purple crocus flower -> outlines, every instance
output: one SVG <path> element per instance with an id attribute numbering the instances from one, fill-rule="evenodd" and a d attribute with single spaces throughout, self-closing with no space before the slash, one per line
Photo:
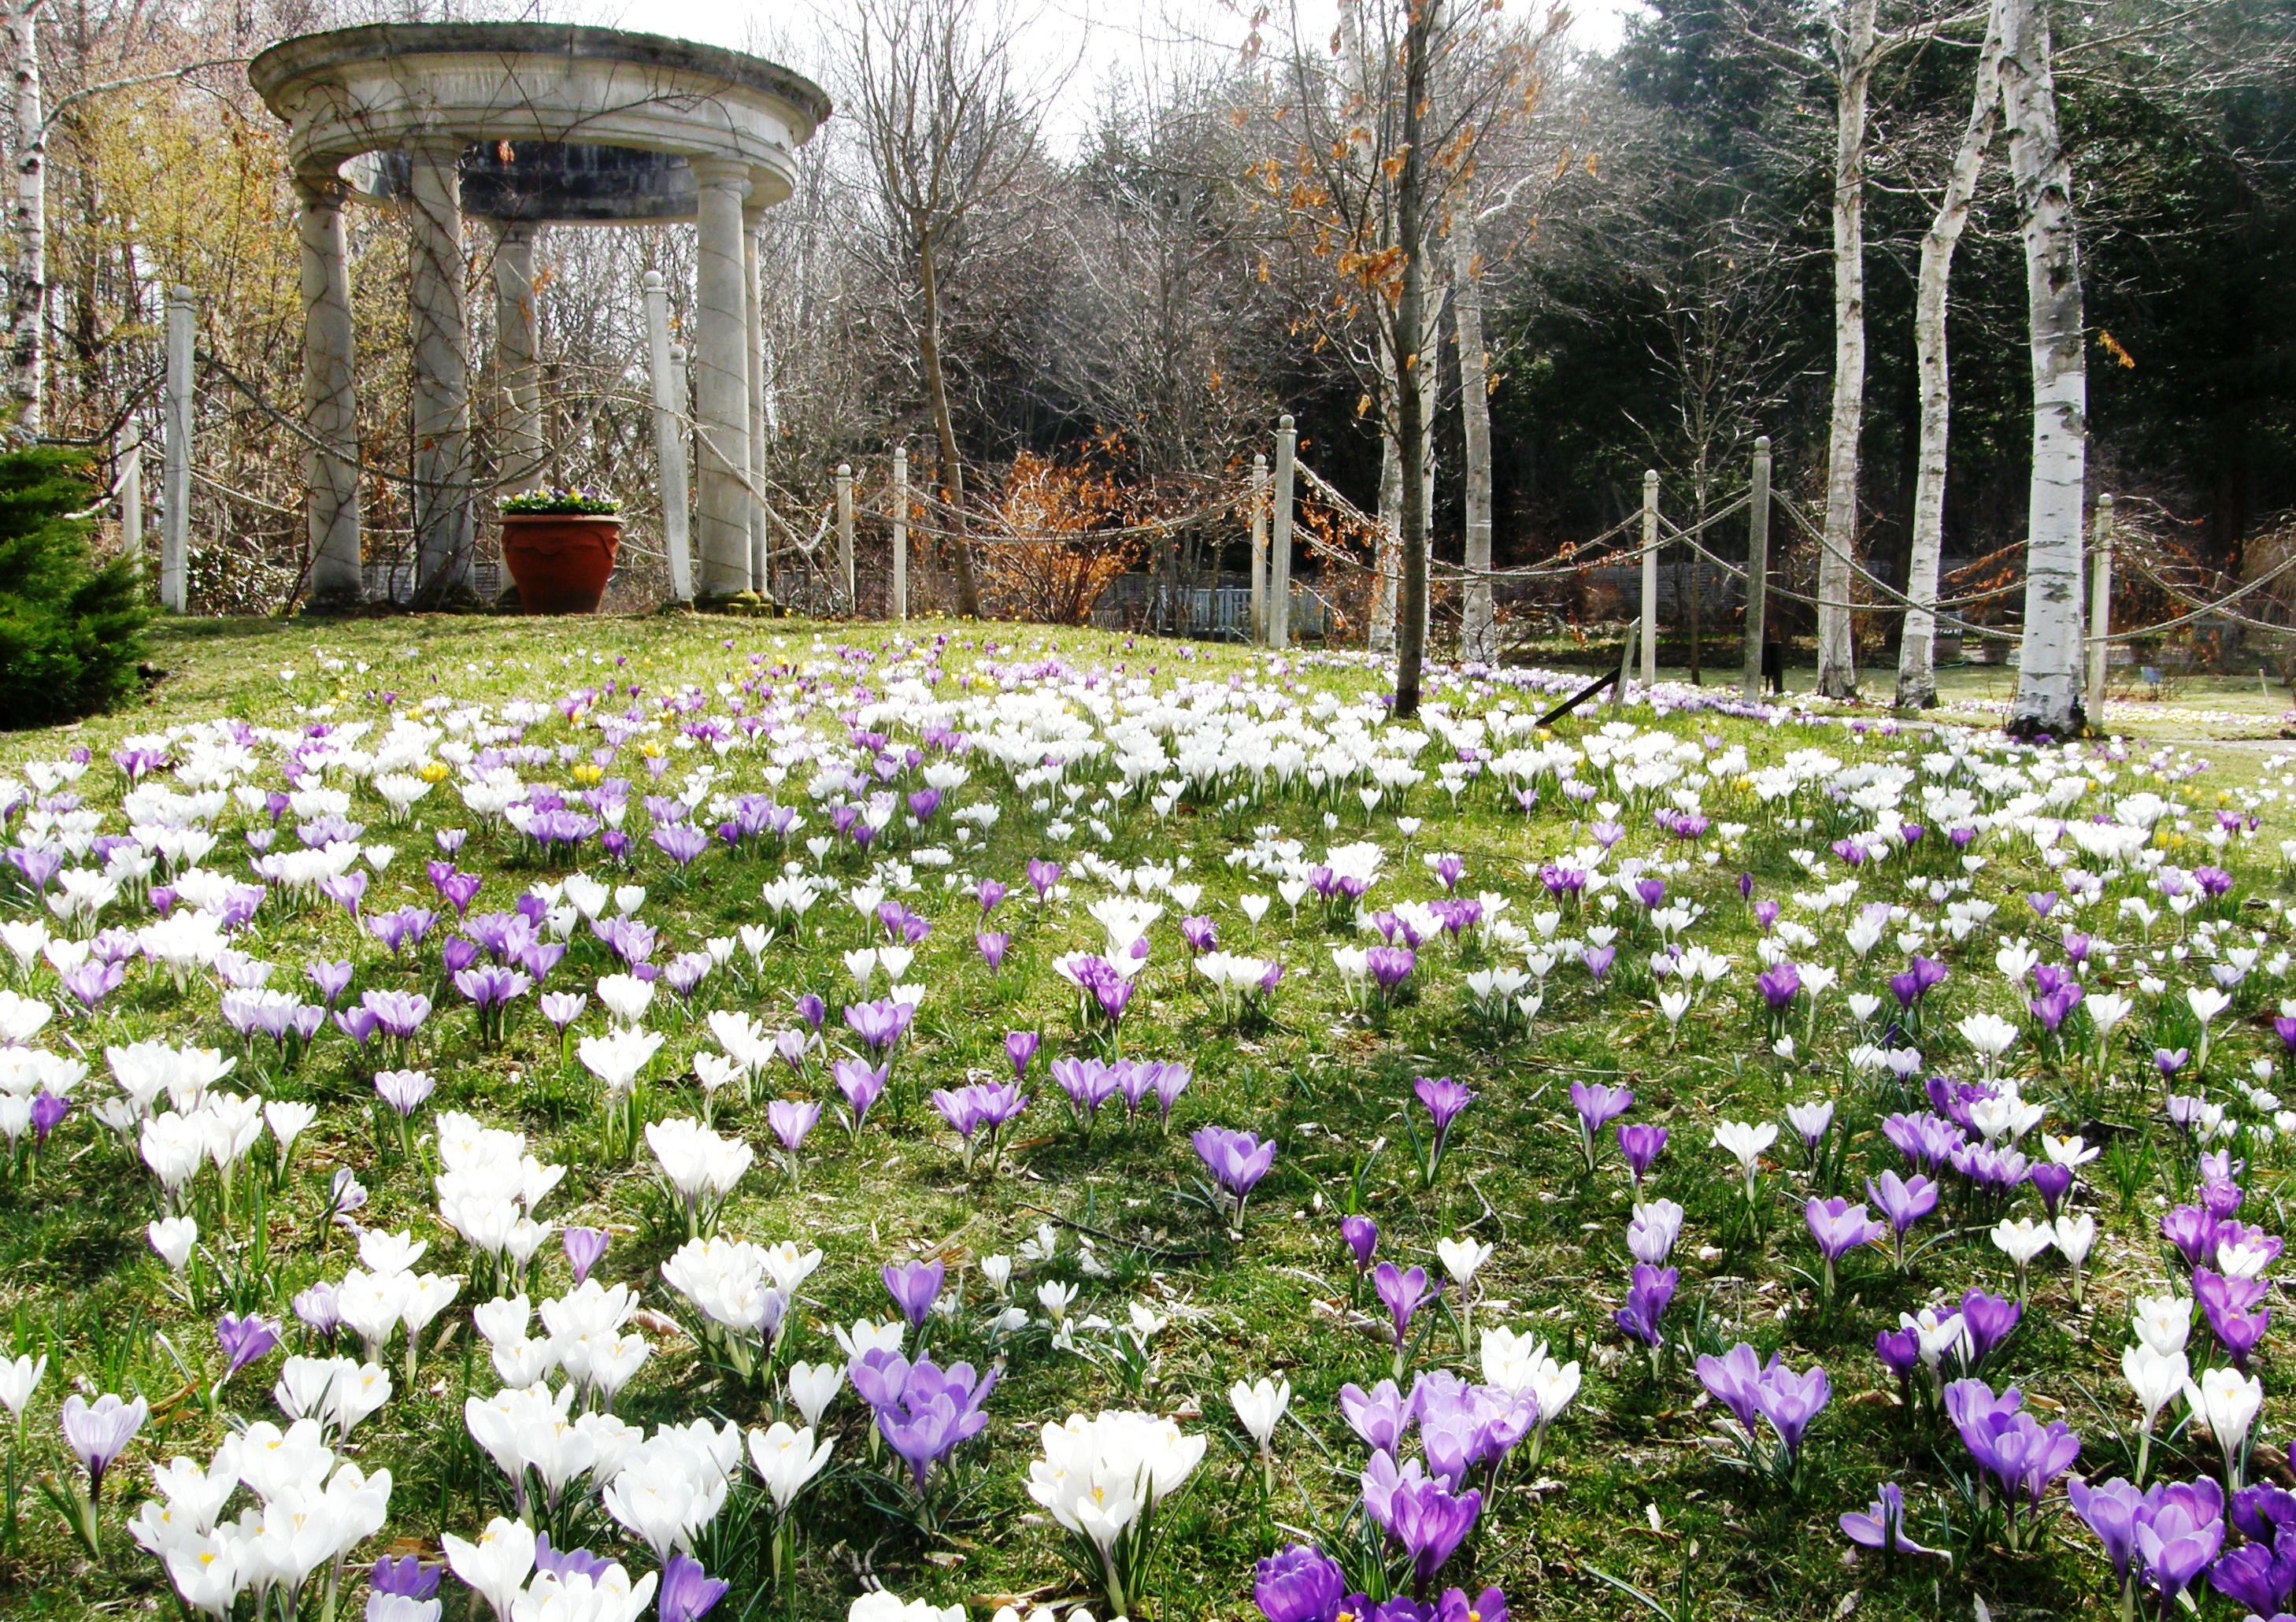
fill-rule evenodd
<path id="1" fill-rule="evenodd" d="M 1480 1513 L 1482 1495 L 1476 1490 L 1455 1495 L 1441 1480 L 1423 1475 L 1416 1459 L 1398 1471 L 1390 1454 L 1375 1454 L 1361 1479 L 1365 1514 L 1410 1556 L 1414 1585 L 1423 1589 L 1472 1530 Z"/>
<path id="2" fill-rule="evenodd" d="M 767 1110 L 767 1125 L 786 1153 L 793 1157 L 798 1154 L 810 1132 L 818 1122 L 822 1108 L 818 1102 L 776 1099 L 768 1102 Z"/>
<path id="3" fill-rule="evenodd" d="M 857 1135 L 867 1114 L 885 1089 L 890 1075 L 890 1062 L 873 1067 L 857 1059 L 839 1059 L 832 1067 L 832 1077 L 847 1104 L 849 1129 Z"/>
<path id="4" fill-rule="evenodd" d="M 976 947 L 984 963 L 993 974 L 999 970 L 1009 948 L 1010 939 L 1009 934 L 1001 932 L 980 932 L 976 934 Z"/>
<path id="5" fill-rule="evenodd" d="M 1038 1033 L 1031 1031 L 1010 1031 L 1004 1036 L 1004 1047 L 1005 1055 L 1013 1070 L 1015 1083 L 1025 1081 L 1027 1069 L 1039 1048 L 1041 1038 Z"/>
<path id="6" fill-rule="evenodd" d="M 1616 961 L 1616 946 L 1604 946 L 1584 952 L 1581 956 L 1582 965 L 1598 986 L 1603 982 Z"/>
<path id="7" fill-rule="evenodd" d="M 370 1593 L 422 1602 L 437 1594 L 443 1572 L 439 1566 L 425 1566 L 418 1556 L 411 1553 L 394 1559 L 386 1555 L 377 1561 L 369 1574 Z"/>
<path id="8" fill-rule="evenodd" d="M 2066 1194 L 2070 1192 L 2075 1176 L 2071 1168 L 2052 1162 L 2036 1162 L 2029 1170 L 2027 1179 L 2042 1200 L 2049 1218 L 2054 1218 Z"/>
<path id="9" fill-rule="evenodd" d="M 2286 1519 L 2267 1523 L 2258 1517 L 2256 1489 L 2245 1489 L 2234 1498 L 2234 1521 L 2244 1530 L 2252 1526 L 2251 1541 L 2221 1557 L 2208 1570 L 2210 1585 L 2252 1614 L 2261 1617 L 2284 1615 L 2296 1593 L 2296 1530 Z M 2283 1501 L 2290 1498 L 2281 1488 L 2270 1487 L 2264 1490 Z"/>
<path id="10" fill-rule="evenodd" d="M 562 1239 L 563 1249 L 572 1271 L 574 1285 L 578 1288 L 584 1283 L 609 1248 L 610 1235 L 605 1229 L 585 1226 L 573 1226 L 564 1230 Z"/>
<path id="11" fill-rule="evenodd" d="M 1250 1194 L 1271 1167 L 1275 1153 L 1273 1140 L 1264 1143 L 1250 1132 L 1206 1126 L 1192 1135 L 1191 1143 L 1218 1186 L 1235 1201 L 1234 1222 L 1240 1227 Z"/>
<path id="12" fill-rule="evenodd" d="M 219 1317 L 217 1327 L 217 1340 L 228 1364 L 221 1380 L 226 1382 L 242 1369 L 268 1355 L 280 1344 L 280 1326 L 252 1313 L 243 1317 L 226 1313 Z"/>
<path id="13" fill-rule="evenodd" d="M 2118 1579 L 2126 1585 L 2136 1552 L 2136 1529 L 2138 1520 L 2146 1511 L 2145 1495 L 2124 1478 L 2117 1478 L 2094 1487 L 2077 1476 L 2068 1485 L 2068 1495 L 2072 1508 L 2100 1542 Z"/>
<path id="14" fill-rule="evenodd" d="M 2219 1222 L 2205 1207 L 2181 1205 L 2171 1208 L 2161 1220 L 2160 1231 L 2189 1266 L 2197 1267 L 2214 1258 L 2217 1250 Z"/>
<path id="15" fill-rule="evenodd" d="M 1603 1126 L 1625 1113 L 1634 1102 L 1631 1090 L 1602 1083 L 1572 1082 L 1569 1089 L 1569 1098 L 1577 1113 L 1580 1147 L 1589 1170 L 1595 1166 L 1599 1133 Z"/>
<path id="16" fill-rule="evenodd" d="M 1395 1380 L 1382 1380 L 1368 1392 L 1351 1382 L 1341 1387 L 1338 1400 L 1343 1417 L 1369 1450 L 1375 1453 L 1398 1453 L 1399 1441 L 1412 1421 L 1413 1404 L 1399 1391 Z"/>
<path id="17" fill-rule="evenodd" d="M 1720 1357 L 1702 1354 L 1696 1361 L 1696 1374 L 1709 1395 L 1734 1416 L 1751 1443 L 1753 1437 L 1757 1406 L 1757 1389 L 1766 1369 L 1754 1348 L 1741 1341 Z M 1775 1368 L 1779 1361 L 1774 1355 L 1767 1366 Z"/>
<path id="18" fill-rule="evenodd" d="M 1062 870 L 1058 864 L 1038 858 L 1031 858 L 1027 866 L 1027 881 L 1035 891 L 1041 905 L 1047 898 L 1050 891 L 1058 882 Z"/>
<path id="19" fill-rule="evenodd" d="M 1669 1135 L 1667 1127 L 1642 1123 L 1621 1123 L 1615 1131 L 1621 1156 L 1632 1176 L 1637 1199 L 1640 1195 L 1643 1182 L 1666 1145 Z"/>
<path id="20" fill-rule="evenodd" d="M 1102 1060 L 1072 1058 L 1055 1061 L 1051 1067 L 1052 1076 L 1070 1102 L 1072 1117 L 1088 1131 L 1101 1107 L 1117 1094 L 1122 1077 L 1115 1067 Z"/>
<path id="21" fill-rule="evenodd" d="M 1964 1140 L 1965 1129 L 1939 1115 L 1924 1112 L 1917 1114 L 1898 1113 L 1887 1117 L 1882 1123 L 1883 1135 L 1915 1169 L 1933 1175 Z"/>
<path id="22" fill-rule="evenodd" d="M 349 961 L 332 962 L 318 960 L 306 965 L 305 974 L 321 993 L 326 1005 L 331 1009 L 348 988 L 354 973 L 354 966 Z"/>
<path id="23" fill-rule="evenodd" d="M 910 1366 L 897 1401 L 874 1408 L 877 1425 L 890 1449 L 909 1465 L 918 1491 L 923 1494 L 930 1468 L 987 1427 L 988 1418 L 982 1405 L 999 1378 L 996 1369 L 979 1378 L 970 1364 L 959 1363 L 944 1371 L 925 1358 Z"/>
<path id="24" fill-rule="evenodd" d="M 1941 1552 L 1926 1548 L 1905 1535 L 1905 1509 L 1901 1490 L 1895 1482 L 1885 1482 L 1879 1489 L 1879 1495 L 1865 1513 L 1845 1512 L 1838 1518 L 1841 1532 L 1855 1544 L 1881 1552 L 1886 1560 L 1898 1553 L 1950 1558 Z"/>
<path id="25" fill-rule="evenodd" d="M 1805 1221 L 1824 1261 L 1827 1290 L 1831 1291 L 1837 1265 L 1854 1249 L 1879 1240 L 1887 1231 L 1882 1225 L 1872 1220 L 1865 1204 L 1851 1204 L 1841 1196 L 1822 1199 L 1811 1197 L 1805 1205 Z"/>
<path id="26" fill-rule="evenodd" d="M 85 1012 L 92 1013 L 105 998 L 119 988 L 125 979 L 122 963 L 89 957 L 59 978 L 62 987 Z"/>
<path id="27" fill-rule="evenodd" d="M 1775 1360 L 1758 1380 L 1754 1394 L 1755 1407 L 1776 1435 L 1789 1464 L 1797 1457 L 1807 1429 L 1831 1400 L 1831 1384 L 1822 1366 L 1814 1364 L 1806 1373 L 1799 1374 Z"/>
<path id="28" fill-rule="evenodd" d="M 1348 1592 L 1345 1576 L 1338 1563 L 1315 1547 L 1292 1544 L 1273 1556 L 1259 1560 L 1255 1569 L 1254 1600 L 1267 1622 L 1337 1622 Z"/>
<path id="29" fill-rule="evenodd" d="M 1908 1387 L 1912 1377 L 1921 1365 L 1919 1337 L 1912 1329 L 1880 1331 L 1875 1338 L 1875 1353 L 1878 1361 L 1899 1380 L 1901 1388 Z"/>
<path id="30" fill-rule="evenodd" d="M 2214 1480 L 2204 1478 L 2191 1483 L 2158 1486 L 2148 1494 L 2136 1526 L 2136 1550 L 2145 1584 L 2156 1592 L 2164 1617 L 2177 1596 L 2192 1585 L 2221 1550 L 2225 1533 L 2221 1490 Z"/>
<path id="31" fill-rule="evenodd" d="M 1429 1276 L 1424 1267 L 1414 1266 L 1406 1272 L 1390 1262 L 1381 1262 L 1372 1270 L 1371 1276 L 1376 1296 L 1390 1312 L 1393 1328 L 1393 1346 L 1398 1359 L 1401 1355 L 1410 1323 L 1419 1308 L 1440 1294 L 1439 1280 L 1431 1288 Z"/>
<path id="32" fill-rule="evenodd" d="M 730 1588 L 728 1582 L 710 1577 L 699 1561 L 684 1553 L 674 1552 L 662 1570 L 657 1598 L 658 1622 L 697 1622 L 718 1604 Z"/>
<path id="33" fill-rule="evenodd" d="M 1633 1269 L 1628 1294 L 1625 1305 L 1613 1315 L 1615 1323 L 1628 1335 L 1648 1346 L 1657 1348 L 1660 1338 L 1660 1325 L 1678 1282 L 1678 1269 L 1637 1263 Z"/>
<path id="34" fill-rule="evenodd" d="M 1369 1270 L 1378 1245 L 1379 1231 L 1376 1223 L 1368 1216 L 1350 1215 L 1342 1218 L 1340 1226 L 1341 1237 L 1352 1256 L 1358 1276 Z"/>
<path id="35" fill-rule="evenodd" d="M 1365 970 L 1369 978 L 1382 995 L 1392 995 L 1408 979 L 1415 966 L 1415 954 L 1409 946 L 1374 946 L 1365 953 Z"/>
<path id="36" fill-rule="evenodd" d="M 67 1116 L 71 1107 L 69 1098 L 44 1090 L 36 1094 L 30 1106 L 29 1121 L 37 1145 L 45 1145 L 53 1132 Z"/>
<path id="37" fill-rule="evenodd" d="M 1959 1307 L 1970 1348 L 1970 1364 L 1973 1369 L 2006 1340 L 2021 1319 L 2022 1307 L 2019 1303 L 1972 1289 L 1966 1292 Z"/>
<path id="38" fill-rule="evenodd" d="M 2081 1443 L 2061 1421 L 2043 1428 L 2023 1408 L 2023 1394 L 2013 1389 L 1997 1397 L 1981 1380 L 1963 1379 L 1946 1387 L 1945 1409 L 1974 1461 L 1997 1482 L 2013 1517 L 2019 1499 L 2037 1506 L 2050 1487 L 2078 1458 Z"/>
<path id="39" fill-rule="evenodd" d="M 1756 985 L 1770 1013 L 1775 1016 L 1783 1014 L 1800 989 L 1800 979 L 1797 966 L 1789 960 L 1783 960 L 1756 978 Z"/>
<path id="40" fill-rule="evenodd" d="M 1421 1077 L 1414 1082 L 1414 1094 L 1429 1113 L 1432 1135 L 1426 1167 L 1431 1177 L 1447 1152 L 1451 1127 L 1462 1113 L 1476 1100 L 1475 1093 L 1450 1077 Z"/>
<path id="41" fill-rule="evenodd" d="M 422 994 L 404 991 L 369 990 L 362 995 L 361 1007 L 373 1018 L 381 1033 L 400 1042 L 413 1038 L 431 1012 L 430 1000 Z"/>
<path id="42" fill-rule="evenodd" d="M 846 1008 L 844 1015 L 846 1022 L 873 1056 L 882 1057 L 898 1043 L 914 1020 L 914 1005 L 897 999 L 887 998 Z"/>
<path id="43" fill-rule="evenodd" d="M 140 1395 L 131 1403 L 123 1403 L 116 1394 L 104 1393 L 91 1405 L 78 1392 L 66 1397 L 62 1412 L 62 1427 L 67 1445 L 90 1475 L 90 1503 L 100 1503 L 103 1477 L 143 1427 L 149 1416 L 149 1405 Z"/>
<path id="44" fill-rule="evenodd" d="M 886 1264 L 881 1270 L 881 1279 L 912 1330 L 922 1329 L 941 1291 L 945 1277 L 945 1266 L 939 1261 L 914 1260 L 898 1265 Z"/>

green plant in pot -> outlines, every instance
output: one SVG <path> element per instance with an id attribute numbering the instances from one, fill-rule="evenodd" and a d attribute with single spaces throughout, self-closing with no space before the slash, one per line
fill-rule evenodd
<path id="1" fill-rule="evenodd" d="M 616 562 L 622 522 L 618 501 L 600 491 L 545 487 L 504 497 L 499 504 L 504 559 L 518 589 L 521 609 L 528 614 L 588 614 L 596 611 Z"/>

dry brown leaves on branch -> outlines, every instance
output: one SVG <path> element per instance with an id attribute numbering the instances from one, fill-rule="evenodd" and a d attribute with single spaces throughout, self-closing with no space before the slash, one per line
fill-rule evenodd
<path id="1" fill-rule="evenodd" d="M 1051 624 L 1083 625 L 1110 585 L 1144 554 L 1148 542 L 1138 535 L 1107 534 L 1136 521 L 1138 493 L 1117 484 L 1109 471 L 1086 463 L 1062 463 L 1024 452 L 1013 462 L 995 500 L 994 519 L 1015 535 L 1061 538 L 1007 540 L 982 549 L 984 594 L 997 614 Z"/>

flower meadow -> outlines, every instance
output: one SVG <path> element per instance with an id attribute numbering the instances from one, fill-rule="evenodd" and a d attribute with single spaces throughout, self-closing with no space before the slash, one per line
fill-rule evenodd
<path id="1" fill-rule="evenodd" d="M 44 1615 L 601 1622 L 796 1616 L 907 1622 L 1264 1617 L 1266 1622 L 1504 1622 L 1505 1617 L 2283 1616 L 2296 1610 L 2296 1496 L 2279 1288 L 2296 1091 L 2296 758 L 2215 761 L 2136 742 L 2041 743 L 1676 689 L 1539 727 L 1558 675 L 1439 671 L 1415 722 L 1389 720 L 1374 667 L 1006 627 L 510 627 L 447 623 L 274 630 L 182 648 L 192 667 L 141 717 L 10 741 L 0 753 L 0 1586 Z"/>

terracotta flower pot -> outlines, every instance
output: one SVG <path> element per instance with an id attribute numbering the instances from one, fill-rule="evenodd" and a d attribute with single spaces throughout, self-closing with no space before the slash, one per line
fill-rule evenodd
<path id="1" fill-rule="evenodd" d="M 504 557 L 519 591 L 521 610 L 527 614 L 589 614 L 596 611 L 614 567 L 623 520 L 618 515 L 512 514 L 501 515 Z"/>

